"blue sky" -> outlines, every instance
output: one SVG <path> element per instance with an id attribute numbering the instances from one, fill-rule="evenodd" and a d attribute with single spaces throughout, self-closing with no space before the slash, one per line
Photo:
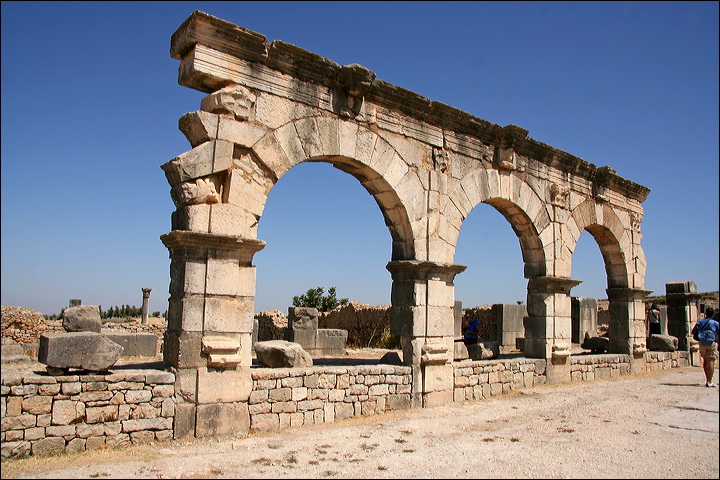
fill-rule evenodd
<path id="1" fill-rule="evenodd" d="M 142 305 L 142 287 L 152 288 L 150 311 L 167 309 L 170 259 L 159 237 L 169 231 L 173 206 L 161 165 L 191 148 L 176 124 L 183 113 L 198 110 L 203 93 L 177 85 L 178 61 L 169 57 L 170 36 L 194 10 L 201 10 L 274 39 L 290 43 L 342 64 L 358 63 L 374 71 L 378 78 L 500 125 L 515 124 L 529 130 L 529 136 L 600 166 L 611 166 L 621 176 L 651 189 L 645 208 L 642 245 L 648 261 L 646 288 L 663 295 L 667 281 L 695 280 L 700 292 L 718 291 L 718 57 L 718 2 L 87 2 L 12 2 L 2 1 L 2 177 L 2 304 L 31 308 L 47 314 L 58 313 L 75 297 L 90 305 Z M 276 309 L 286 312 L 293 297 L 317 286 L 337 288 L 338 296 L 375 305 L 390 303 L 390 236 L 377 205 L 356 179 L 326 164 L 300 164 L 281 178 L 270 194 L 257 236 L 268 244 L 253 260 L 257 268 L 256 311 Z M 526 300 L 526 285 L 518 240 L 504 218 L 490 206 L 481 204 L 464 220 L 454 261 L 469 267 L 456 277 L 456 297 L 466 307 Z M 606 298 L 606 277 L 599 249 L 588 232 L 584 232 L 573 258 L 572 278 L 583 281 L 571 295 Z"/>

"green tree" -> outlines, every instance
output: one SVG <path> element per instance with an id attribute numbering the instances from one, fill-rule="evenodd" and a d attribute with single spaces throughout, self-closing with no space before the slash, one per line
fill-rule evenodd
<path id="1" fill-rule="evenodd" d="M 328 288 L 328 294 L 324 296 L 324 288 L 320 287 L 313 289 L 309 289 L 306 293 L 299 296 L 294 296 L 292 300 L 293 306 L 298 307 L 304 307 L 315 308 L 320 312 L 327 312 L 337 307 L 348 303 L 348 298 L 338 299 L 336 296 L 336 291 L 335 287 Z"/>

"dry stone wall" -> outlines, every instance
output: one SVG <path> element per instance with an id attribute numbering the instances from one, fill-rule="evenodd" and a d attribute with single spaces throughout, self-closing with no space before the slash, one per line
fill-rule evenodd
<path id="1" fill-rule="evenodd" d="M 411 404 L 411 368 L 404 366 L 378 365 L 367 365 L 352 367 L 314 367 L 307 369 L 290 368 L 270 369 L 252 369 L 253 388 L 249 399 L 250 429 L 257 431 L 267 431 L 302 425 L 332 422 L 342 419 L 376 414 L 391 410 L 408 409 Z"/>
<path id="2" fill-rule="evenodd" d="M 373 306 L 353 301 L 344 306 L 340 306 L 329 312 L 319 313 L 319 328 L 336 329 L 343 329 L 348 331 L 347 347 L 356 348 L 379 348 L 383 331 L 390 326 L 390 305 Z"/>
<path id="3" fill-rule="evenodd" d="M 63 333 L 65 330 L 62 325 L 62 320 L 46 320 L 43 314 L 34 310 L 21 307 L 9 306 L 1 306 L 1 320 L 2 344 L 23 344 L 38 343 L 40 334 L 53 333 Z"/>
<path id="4" fill-rule="evenodd" d="M 175 375 L 170 372 L 141 370 L 129 370 L 105 375 L 76 375 L 50 376 L 33 373 L 3 375 L 1 387 L 0 404 L 2 416 L 2 458 L 59 453 L 66 451 L 79 451 L 111 446 L 149 443 L 173 438 L 173 423 L 175 412 Z"/>

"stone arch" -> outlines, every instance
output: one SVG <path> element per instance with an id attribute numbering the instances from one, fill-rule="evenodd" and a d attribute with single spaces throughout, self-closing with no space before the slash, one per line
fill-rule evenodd
<path id="1" fill-rule="evenodd" d="M 530 185 L 515 175 L 503 173 L 493 169 L 482 169 L 472 170 L 460 183 L 464 189 L 474 192 L 474 196 L 466 207 L 461 210 L 461 220 L 465 219 L 478 204 L 483 203 L 490 205 L 506 218 L 519 240 L 524 264 L 524 277 L 529 278 L 547 275 L 551 268 L 552 256 L 547 254 L 546 238 L 551 231 L 549 214 L 544 202 Z M 458 243 L 456 236 L 454 244 Z"/>
<path id="2" fill-rule="evenodd" d="M 631 286 L 630 276 L 633 272 L 630 266 L 632 255 L 632 244 L 628 234 L 628 228 L 624 227 L 617 213 L 608 204 L 599 204 L 593 199 L 587 199 L 576 207 L 572 212 L 568 221 L 568 229 L 577 232 L 577 235 L 571 235 L 567 250 L 572 255 L 580 235 L 584 230 L 590 233 L 598 245 L 602 255 L 606 271 L 608 288 L 627 288 Z M 569 265 L 572 259 L 567 259 Z"/>
<path id="3" fill-rule="evenodd" d="M 257 141 L 258 148 L 250 148 L 257 156 L 257 161 L 271 172 L 271 184 L 261 192 L 263 196 L 261 200 L 262 208 L 273 185 L 295 165 L 304 162 L 326 162 L 356 178 L 375 200 L 381 211 L 392 238 L 392 260 L 413 259 L 415 254 L 415 240 L 407 209 L 396 188 L 412 181 L 412 176 L 408 176 L 406 163 L 394 148 L 380 136 L 366 128 L 337 118 L 309 116 L 288 122 L 275 130 L 267 133 Z M 280 147 L 280 152 L 277 148 L 269 149 L 265 147 L 274 144 Z M 282 157 L 279 161 L 270 157 L 278 154 Z M 258 211 L 258 221 L 263 208 Z"/>

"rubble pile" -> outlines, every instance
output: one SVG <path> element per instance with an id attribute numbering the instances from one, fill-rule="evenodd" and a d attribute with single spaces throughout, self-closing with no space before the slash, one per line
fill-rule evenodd
<path id="1" fill-rule="evenodd" d="M 288 317 L 279 310 L 268 310 L 256 314 L 255 317 L 258 323 L 258 341 L 284 340 L 288 325 Z"/>
<path id="2" fill-rule="evenodd" d="M 1 306 L 1 321 L 2 343 L 9 344 L 38 343 L 40 334 L 51 333 L 57 333 L 64 332 L 62 325 L 62 320 L 46 320 L 43 314 L 34 310 L 22 307 L 6 306 Z"/>

